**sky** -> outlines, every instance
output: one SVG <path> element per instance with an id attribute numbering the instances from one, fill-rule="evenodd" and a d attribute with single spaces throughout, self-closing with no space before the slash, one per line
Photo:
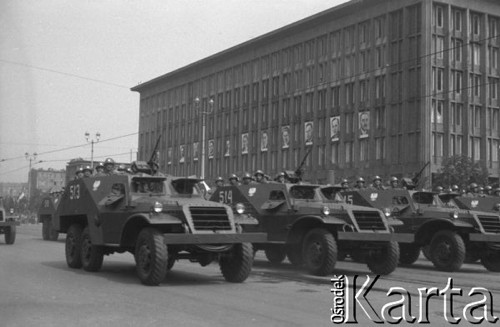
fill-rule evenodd
<path id="1" fill-rule="evenodd" d="M 27 182 L 30 163 L 32 168 L 63 169 L 69 160 L 80 157 L 90 161 L 92 140 L 97 141 L 96 133 L 100 133 L 99 141 L 93 143 L 95 161 L 102 161 L 108 156 L 121 163 L 135 160 L 138 143 L 139 93 L 130 91 L 130 88 L 209 56 L 347 1 L 343 0 L 80 0 L 0 0 L 0 182 Z M 87 131 L 90 135 L 89 140 L 84 136 Z"/>

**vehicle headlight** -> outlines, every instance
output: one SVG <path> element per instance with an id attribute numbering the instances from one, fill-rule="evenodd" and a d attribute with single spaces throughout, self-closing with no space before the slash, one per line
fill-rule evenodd
<path id="1" fill-rule="evenodd" d="M 498 211 L 500 211 L 500 203 L 497 203 L 495 206 L 495 210 Z"/>
<path id="2" fill-rule="evenodd" d="M 245 208 L 244 204 L 240 203 L 237 203 L 236 206 L 236 212 L 239 214 L 243 214 L 245 212 Z"/>
<path id="3" fill-rule="evenodd" d="M 391 209 L 389 208 L 384 208 L 383 212 L 384 212 L 385 217 L 390 217 L 391 215 Z"/>
<path id="4" fill-rule="evenodd" d="M 14 209 L 12 207 L 10 210 L 11 215 L 12 214 L 14 213 Z"/>
<path id="5" fill-rule="evenodd" d="M 452 211 L 454 212 L 450 212 L 450 217 L 456 219 L 458 218 L 458 212 L 456 211 Z"/>
<path id="6" fill-rule="evenodd" d="M 328 216 L 330 213 L 330 208 L 326 206 L 325 205 L 322 209 L 322 213 L 326 216 Z"/>
<path id="7" fill-rule="evenodd" d="M 157 201 L 158 202 L 155 202 L 153 209 L 156 213 L 158 213 L 162 212 L 163 208 L 163 207 L 162 203 L 161 203 Z"/>

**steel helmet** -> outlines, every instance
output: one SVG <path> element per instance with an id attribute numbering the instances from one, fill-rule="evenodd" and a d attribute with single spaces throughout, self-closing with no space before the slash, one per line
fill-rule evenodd
<path id="1" fill-rule="evenodd" d="M 459 189 L 458 185 L 454 185 L 451 187 L 452 191 L 459 191 Z"/>
<path id="2" fill-rule="evenodd" d="M 471 183 L 470 185 L 470 189 L 478 188 L 478 185 L 475 183 Z"/>
<path id="3" fill-rule="evenodd" d="M 252 175 L 251 177 L 250 172 L 249 174 L 248 172 L 244 174 L 243 179 L 252 179 Z"/>
<path id="4" fill-rule="evenodd" d="M 390 180 L 391 184 L 393 182 L 398 182 L 398 178 L 394 176 L 393 177 L 392 176 Z"/>
<path id="5" fill-rule="evenodd" d="M 224 179 L 220 176 L 216 179 L 216 183 L 218 181 L 222 181 L 223 183 Z"/>
<path id="6" fill-rule="evenodd" d="M 381 181 L 382 180 L 380 176 L 376 175 L 373 180 L 373 182 L 377 181 L 377 180 Z"/>
<path id="7" fill-rule="evenodd" d="M 260 175 L 264 176 L 264 172 L 261 170 L 257 170 L 254 174 L 254 176 L 256 176 L 260 174 Z"/>
<path id="8" fill-rule="evenodd" d="M 82 170 L 83 172 L 88 171 L 90 171 L 92 174 L 93 170 L 92 167 L 90 165 L 86 165 Z"/>
<path id="9" fill-rule="evenodd" d="M 83 170 L 83 166 L 78 166 L 77 170 L 76 170 L 75 174 L 77 174 L 81 172 L 83 173 L 84 169 Z"/>
<path id="10" fill-rule="evenodd" d="M 236 174 L 232 174 L 229 178 L 229 180 L 231 180 L 235 179 L 237 182 L 239 180 L 238 176 Z"/>
<path id="11" fill-rule="evenodd" d="M 486 185 L 484 189 L 487 191 L 491 191 L 492 189 L 492 187 L 488 185 L 487 186 Z"/>
<path id="12" fill-rule="evenodd" d="M 360 182 L 364 183 L 366 181 L 361 177 L 360 176 L 357 180 L 358 184 Z"/>
<path id="13" fill-rule="evenodd" d="M 441 186 L 437 186 L 436 189 L 436 191 L 441 193 L 442 191 L 443 193 L 443 187 Z"/>
<path id="14" fill-rule="evenodd" d="M 109 164 L 113 164 L 114 166 L 115 162 L 112 158 L 106 158 L 104 162 L 104 165 Z"/>

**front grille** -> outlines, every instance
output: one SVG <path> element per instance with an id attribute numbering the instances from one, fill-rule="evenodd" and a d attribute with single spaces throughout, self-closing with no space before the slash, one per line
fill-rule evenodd
<path id="1" fill-rule="evenodd" d="M 195 230 L 200 231 L 231 230 L 231 225 L 225 207 L 191 207 L 189 208 Z"/>
<path id="2" fill-rule="evenodd" d="M 379 213 L 375 211 L 353 211 L 354 216 L 361 231 L 362 230 L 386 230 L 386 226 L 385 226 Z"/>
<path id="3" fill-rule="evenodd" d="M 485 231 L 485 232 L 492 233 L 500 233 L 500 220 L 498 216 L 478 216 L 478 218 Z"/>

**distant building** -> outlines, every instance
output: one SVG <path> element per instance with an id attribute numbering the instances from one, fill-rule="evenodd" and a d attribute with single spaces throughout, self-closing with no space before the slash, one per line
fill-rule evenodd
<path id="1" fill-rule="evenodd" d="M 28 185 L 27 183 L 0 183 L 0 196 L 5 197 L 13 197 L 18 198 L 22 193 L 27 191 Z"/>
<path id="2" fill-rule="evenodd" d="M 338 182 L 341 177 L 403 176 L 412 175 L 430 161 L 422 175 L 429 180 L 438 171 L 444 158 L 464 154 L 486 163 L 493 181 L 499 178 L 500 44 L 499 32 L 500 16 L 500 1 L 494 0 L 355 0 L 330 9 L 238 45 L 132 88 L 140 94 L 139 127 L 139 159 L 144 160 L 150 156 L 158 135 L 162 135 L 160 146 L 161 169 L 176 175 L 200 174 L 200 152 L 202 137 L 202 116 L 206 117 L 205 149 L 213 148 L 205 153 L 207 179 L 261 169 L 271 175 L 297 166 L 310 146 L 313 150 L 305 165 L 305 178 L 315 183 Z M 267 140 L 266 147 L 262 148 L 264 134 Z"/>

